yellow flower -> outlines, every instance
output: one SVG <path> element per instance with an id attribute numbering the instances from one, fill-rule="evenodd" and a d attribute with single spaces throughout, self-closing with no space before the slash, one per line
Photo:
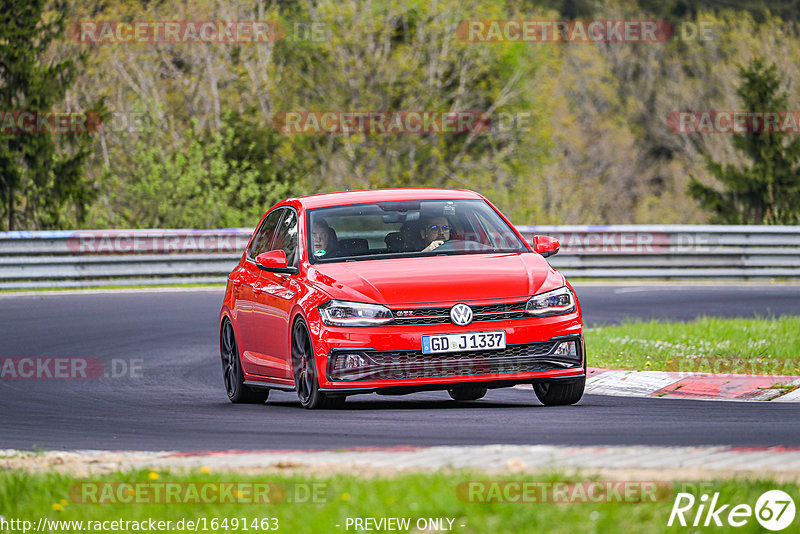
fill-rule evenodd
<path id="1" fill-rule="evenodd" d="M 237 499 L 241 499 L 245 497 L 245 495 L 244 493 L 240 491 L 236 491 L 235 493 L 235 497 L 236 495 Z"/>
<path id="2" fill-rule="evenodd" d="M 651 363 L 650 362 L 646 362 L 645 366 L 646 365 L 647 366 L 651 366 Z"/>
<path id="3" fill-rule="evenodd" d="M 201 473 L 206 474 L 207 474 L 211 473 L 211 469 L 205 466 L 200 469 Z"/>
<path id="4" fill-rule="evenodd" d="M 344 501 L 349 501 L 350 499 L 350 494 L 345 492 L 341 494 L 341 500 Z"/>
<path id="5" fill-rule="evenodd" d="M 68 505 L 68 501 L 64 499 L 62 499 L 61 498 L 60 503 L 63 507 L 66 507 Z"/>
<path id="6" fill-rule="evenodd" d="M 155 472 L 150 472 L 149 474 L 149 478 L 152 480 L 156 480 L 159 479 L 159 474 Z"/>
<path id="7" fill-rule="evenodd" d="M 673 360 L 668 360 L 667 363 L 669 364 L 673 363 Z"/>
<path id="8" fill-rule="evenodd" d="M 54 503 L 52 506 L 53 510 L 57 511 L 61 511 L 63 510 L 63 506 L 59 503 Z"/>

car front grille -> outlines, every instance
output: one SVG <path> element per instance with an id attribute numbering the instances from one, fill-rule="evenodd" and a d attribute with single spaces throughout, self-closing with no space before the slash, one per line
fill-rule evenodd
<path id="1" fill-rule="evenodd" d="M 434 378 L 534 372 L 582 367 L 582 359 L 580 337 L 567 339 L 576 343 L 576 353 L 568 355 L 556 355 L 552 354 L 557 345 L 566 340 L 560 339 L 556 341 L 511 345 L 501 350 L 493 350 L 438 354 L 424 354 L 420 351 L 403 351 L 341 350 L 333 352 L 328 358 L 328 375 L 331 380 L 365 381 Z M 365 364 L 356 367 L 344 368 L 344 357 L 349 355 L 359 354 Z"/>
<path id="2" fill-rule="evenodd" d="M 401 325 L 423 325 L 451 323 L 450 312 L 452 306 L 447 307 L 400 309 L 393 309 L 394 320 L 388 324 Z M 531 317 L 525 310 L 527 301 L 509 303 L 471 306 L 473 313 L 473 322 L 479 322 L 527 318 Z"/>

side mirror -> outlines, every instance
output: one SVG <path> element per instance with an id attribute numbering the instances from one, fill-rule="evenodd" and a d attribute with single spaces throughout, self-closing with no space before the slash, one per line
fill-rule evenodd
<path id="1" fill-rule="evenodd" d="M 255 263 L 259 269 L 271 272 L 286 273 L 296 273 L 296 268 L 287 266 L 287 259 L 284 250 L 273 250 L 259 254 L 255 259 Z"/>
<path id="2" fill-rule="evenodd" d="M 538 253 L 544 257 L 548 257 L 556 254 L 560 248 L 560 242 L 555 238 L 547 236 L 537 235 L 533 237 L 534 251 Z"/>

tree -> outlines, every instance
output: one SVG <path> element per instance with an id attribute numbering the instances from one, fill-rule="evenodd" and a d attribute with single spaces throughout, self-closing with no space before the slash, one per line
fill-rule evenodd
<path id="1" fill-rule="evenodd" d="M 78 220 L 82 217 L 83 209 L 92 199 L 92 190 L 84 175 L 83 165 L 89 154 L 91 137 L 84 133 L 53 134 L 49 133 L 10 133 L 6 130 L 0 134 L 0 210 L 8 230 L 12 230 L 20 223 L 26 227 L 57 228 L 62 225 L 63 208 L 68 202 L 75 205 Z M 82 57 L 60 61 L 48 59 L 51 47 L 64 33 L 66 21 L 66 10 L 51 12 L 46 10 L 47 0 L 2 0 L 0 11 L 0 108 L 7 117 L 22 112 L 45 113 L 62 104 L 67 90 L 74 81 L 78 73 L 77 67 Z"/>
<path id="2" fill-rule="evenodd" d="M 115 207 L 113 217 L 103 222 L 112 226 L 132 228 L 203 228 L 252 226 L 271 205 L 292 194 L 270 157 L 269 132 L 257 128 L 235 113 L 222 114 L 219 130 L 208 124 L 204 130 L 196 120 L 174 137 L 157 118 L 162 112 L 151 105 L 150 115 L 142 123 L 142 131 L 123 137 L 128 156 L 115 152 L 103 179 L 112 192 L 107 200 Z"/>
<path id="3" fill-rule="evenodd" d="M 487 20 L 513 19 L 517 15 L 501 0 L 474 2 L 467 8 L 461 0 L 403 2 L 367 0 L 345 3 L 321 0 L 305 4 L 300 17 L 327 29 L 328 39 L 318 41 L 284 39 L 276 44 L 270 78 L 274 84 L 275 111 L 379 111 L 389 113 L 411 111 L 443 112 L 476 111 L 490 118 L 491 126 L 458 133 L 427 132 L 398 134 L 357 131 L 346 134 L 291 134 L 288 142 L 301 160 L 313 163 L 304 186 L 312 192 L 379 187 L 452 187 L 476 189 L 492 198 L 512 219 L 529 220 L 537 209 L 535 193 L 550 148 L 541 118 L 547 116 L 549 104 L 541 91 L 539 70 L 552 56 L 552 47 L 531 47 L 524 43 L 470 43 L 458 37 L 458 25 L 466 19 Z"/>
<path id="4" fill-rule="evenodd" d="M 702 206 L 713 211 L 715 222 L 734 224 L 800 224 L 800 137 L 796 137 L 788 144 L 784 141 L 788 134 L 783 132 L 763 131 L 753 128 L 754 132 L 733 135 L 733 147 L 751 160 L 752 164 L 739 167 L 731 164 L 724 165 L 705 155 L 707 170 L 725 187 L 723 191 L 704 184 L 693 176 L 689 186 L 689 194 L 700 202 Z M 788 99 L 786 92 L 779 92 L 780 82 L 775 64 L 766 64 L 762 59 L 755 59 L 746 67 L 740 67 L 739 74 L 742 83 L 737 91 L 746 111 L 753 112 L 785 111 Z"/>

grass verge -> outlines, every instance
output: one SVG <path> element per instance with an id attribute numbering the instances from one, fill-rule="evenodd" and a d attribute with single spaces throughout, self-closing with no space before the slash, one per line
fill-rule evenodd
<path id="1" fill-rule="evenodd" d="M 703 317 L 691 322 L 638 321 L 587 329 L 585 336 L 590 366 L 621 369 L 773 375 L 800 375 L 800 317 L 785 316 L 780 318 L 734 319 Z"/>
<path id="2" fill-rule="evenodd" d="M 18 471 L 0 472 L 0 513 L 6 521 L 13 519 L 28 520 L 35 526 L 42 517 L 54 521 L 82 521 L 83 532 L 87 530 L 88 521 L 173 521 L 201 521 L 196 531 L 259 532 L 276 530 L 315 533 L 365 531 L 353 527 L 352 518 L 408 518 L 410 527 L 397 529 L 402 532 L 435 531 L 422 529 L 420 520 L 437 519 L 451 531 L 460 533 L 507 532 L 587 533 L 672 532 L 677 529 L 667 525 L 677 492 L 683 491 L 693 494 L 699 505 L 701 495 L 719 493 L 719 504 L 746 504 L 754 508 L 759 496 L 767 490 L 782 489 L 800 503 L 797 484 L 777 484 L 768 480 L 731 480 L 697 483 L 662 483 L 656 491 L 621 492 L 619 498 L 609 491 L 607 502 L 580 502 L 588 499 L 587 480 L 559 475 L 504 475 L 464 472 L 413 474 L 387 478 L 363 478 L 343 475 L 310 478 L 299 475 L 245 476 L 204 471 L 176 474 L 139 471 L 109 475 L 102 478 L 81 478 L 59 474 L 34 474 Z M 215 488 L 234 481 L 247 491 L 249 484 L 268 484 L 279 502 L 268 504 L 243 504 L 195 503 L 186 489 L 193 485 L 203 495 L 203 487 Z M 191 501 L 165 504 L 86 503 L 86 488 L 113 487 L 109 498 L 113 501 L 123 494 L 121 484 L 142 484 L 124 495 L 129 499 L 152 500 L 160 484 L 165 496 L 168 483 L 182 488 L 178 498 Z M 537 483 L 525 502 L 495 502 L 499 499 L 520 501 L 522 493 L 505 489 L 492 493 L 491 488 L 516 488 L 520 485 L 491 486 L 495 483 L 516 482 Z M 742 528 L 714 528 L 719 532 L 733 531 L 743 533 L 763 531 L 754 516 Z M 542 495 L 556 496 L 556 484 L 576 483 L 558 497 L 558 503 L 540 502 Z M 48 523 L 47 527 L 54 532 L 79 532 L 77 525 Z M 690 524 L 697 510 L 697 505 L 685 516 Z M 169 532 L 181 531 L 173 526 Z"/>

